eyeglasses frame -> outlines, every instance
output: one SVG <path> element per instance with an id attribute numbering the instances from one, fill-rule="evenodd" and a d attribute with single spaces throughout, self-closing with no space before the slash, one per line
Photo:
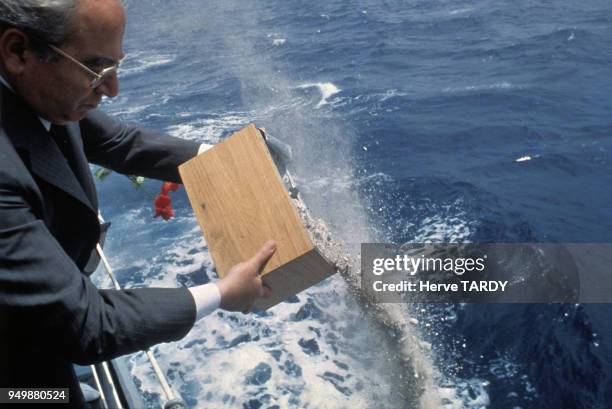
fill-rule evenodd
<path id="1" fill-rule="evenodd" d="M 105 68 L 99 73 L 97 73 L 58 47 L 51 44 L 47 44 L 52 50 L 76 64 L 82 69 L 95 78 L 90 84 L 90 88 L 94 89 L 100 86 L 104 81 L 107 78 L 114 73 L 116 73 L 119 67 L 119 63 L 115 64 L 112 66 Z"/>

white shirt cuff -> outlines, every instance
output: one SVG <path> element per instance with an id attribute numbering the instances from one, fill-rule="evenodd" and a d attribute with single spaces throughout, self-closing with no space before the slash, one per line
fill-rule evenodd
<path id="1" fill-rule="evenodd" d="M 205 152 L 214 146 L 209 144 L 204 143 L 202 144 L 201 144 L 198 150 L 198 155 L 199 155 Z"/>
<path id="2" fill-rule="evenodd" d="M 212 283 L 208 283 L 206 284 L 188 288 L 192 295 L 196 306 L 196 321 L 197 321 L 213 312 L 220 306 L 221 296 L 220 292 L 216 284 Z"/>

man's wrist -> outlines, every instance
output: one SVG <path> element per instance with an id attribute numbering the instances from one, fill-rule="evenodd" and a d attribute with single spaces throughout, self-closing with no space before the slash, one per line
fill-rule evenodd
<path id="1" fill-rule="evenodd" d="M 215 283 L 208 283 L 206 284 L 188 288 L 193 297 L 196 308 L 196 321 L 210 314 L 219 308 L 221 300 L 221 294 L 219 289 Z"/>

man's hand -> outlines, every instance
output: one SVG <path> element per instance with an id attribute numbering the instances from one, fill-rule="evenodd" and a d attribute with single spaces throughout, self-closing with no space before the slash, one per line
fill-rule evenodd
<path id="1" fill-rule="evenodd" d="M 232 267 L 228 273 L 220 280 L 215 284 L 218 286 L 221 296 L 220 306 L 223 310 L 248 312 L 257 298 L 264 297 L 269 297 L 271 293 L 271 289 L 262 282 L 261 273 L 268 261 L 274 253 L 276 249 L 276 243 L 273 241 L 268 241 L 262 247 L 253 257 Z"/>

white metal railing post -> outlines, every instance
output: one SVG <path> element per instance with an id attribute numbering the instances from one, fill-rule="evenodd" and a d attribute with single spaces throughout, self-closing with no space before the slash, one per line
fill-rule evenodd
<path id="1" fill-rule="evenodd" d="M 180 400 L 178 400 L 169 385 L 156 359 L 151 351 L 148 349 L 143 352 L 145 352 L 158 379 L 166 397 L 167 402 L 167 406 L 178 409 L 180 408 L 184 408 Z M 100 244 L 96 244 L 96 248 L 97 252 L 112 282 L 115 289 L 120 290 L 121 288 L 109 263 Z M 113 393 L 116 393 L 115 389 Z"/>

